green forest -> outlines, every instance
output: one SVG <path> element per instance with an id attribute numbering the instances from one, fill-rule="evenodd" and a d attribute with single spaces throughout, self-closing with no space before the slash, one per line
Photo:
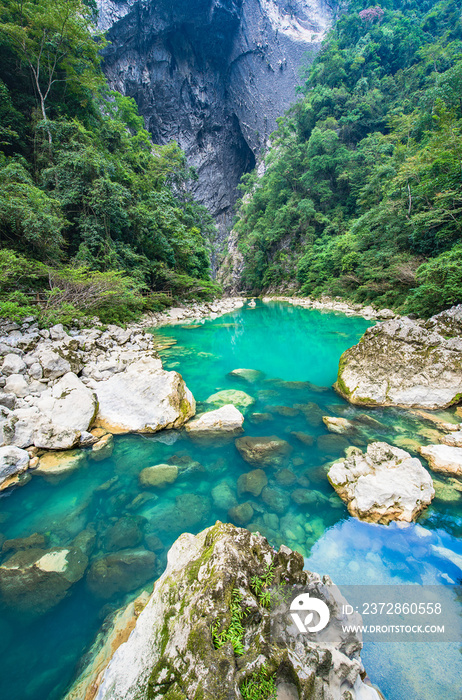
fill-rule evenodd
<path id="1" fill-rule="evenodd" d="M 188 183 L 197 176 L 187 165 L 184 154 L 174 142 L 161 147 L 153 144 L 133 99 L 109 90 L 100 66 L 100 51 L 106 40 L 95 31 L 96 8 L 92 0 L 84 4 L 79 0 L 1 0 L 0 5 L 0 316 L 19 320 L 32 314 L 45 324 L 97 315 L 105 322 L 121 322 L 134 318 L 143 310 L 159 310 L 176 298 L 211 298 L 221 291 L 210 279 L 210 248 L 215 228 L 209 213 L 188 195 Z"/>
<path id="2" fill-rule="evenodd" d="M 248 291 L 287 290 L 297 281 L 297 291 L 304 295 L 328 294 L 426 317 L 462 301 L 462 54 L 461 3 L 454 0 L 384 0 L 375 8 L 360 0 L 351 0 L 343 10 L 309 71 L 299 99 L 279 122 L 266 161 L 266 173 L 258 179 L 255 171 L 242 179 L 242 196 L 236 227 L 245 263 L 243 283 Z"/>

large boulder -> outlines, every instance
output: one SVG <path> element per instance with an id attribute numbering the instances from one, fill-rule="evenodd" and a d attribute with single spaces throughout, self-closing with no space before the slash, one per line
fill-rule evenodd
<path id="1" fill-rule="evenodd" d="M 50 420 L 57 425 L 68 428 L 71 428 L 82 432 L 88 430 L 91 426 L 96 415 L 98 405 L 95 393 L 83 384 L 81 380 L 73 373 L 69 372 L 62 377 L 52 388 L 52 402 L 48 413 Z M 46 408 L 42 409 L 40 401 L 35 404 L 46 414 Z"/>
<path id="2" fill-rule="evenodd" d="M 338 494 L 346 503 L 350 514 L 362 520 L 386 524 L 393 520 L 412 522 L 431 501 L 435 494 L 431 477 L 418 460 L 403 450 L 382 442 L 377 442 L 369 445 L 365 454 L 358 448 L 350 450 L 349 456 L 333 464 L 328 473 L 328 479 Z"/>
<path id="3" fill-rule="evenodd" d="M 335 387 L 340 394 L 353 404 L 373 406 L 397 406 L 433 409 L 449 406 L 460 401 L 462 394 L 462 317 L 462 304 L 431 318 L 428 322 L 410 320 L 406 317 L 389 320 L 367 330 L 359 343 L 346 351 L 340 359 L 338 377 Z"/>
<path id="4" fill-rule="evenodd" d="M 292 449 L 291 445 L 286 441 L 274 435 L 273 436 L 257 437 L 244 437 L 236 439 L 235 444 L 243 459 L 250 464 L 259 467 L 265 467 L 270 466 L 277 467 L 282 465 L 286 460 Z"/>
<path id="5" fill-rule="evenodd" d="M 132 432 L 153 433 L 165 428 L 178 428 L 195 414 L 195 400 L 179 373 L 172 371 L 164 371 L 160 360 L 147 356 L 134 362 L 123 372 L 116 374 L 105 381 L 95 382 L 91 384 L 96 392 L 99 406 L 95 424 L 115 434 Z"/>
<path id="6" fill-rule="evenodd" d="M 28 468 L 30 458 L 28 452 L 15 446 L 4 446 L 0 448 L 0 484 L 10 477 L 22 472 Z"/>
<path id="7" fill-rule="evenodd" d="M 186 431 L 191 433 L 226 432 L 237 432 L 242 430 L 242 425 L 244 421 L 244 417 L 240 411 L 232 404 L 228 404 L 214 411 L 210 411 L 202 414 L 193 420 L 189 421 L 185 426 Z"/>
<path id="8" fill-rule="evenodd" d="M 303 570 L 303 557 L 284 546 L 276 553 L 263 537 L 227 524 L 218 523 L 197 535 L 182 534 L 169 551 L 167 569 L 157 581 L 147 604 L 142 610 L 131 635 L 124 635 L 117 644 L 109 631 L 108 640 L 112 657 L 103 674 L 100 665 L 85 670 L 77 681 L 78 695 L 71 691 L 67 698 L 96 697 L 100 700 L 145 700 L 156 697 L 175 698 L 238 698 L 245 682 L 256 685 L 267 673 L 279 698 L 349 698 L 353 700 L 379 700 L 378 692 L 363 681 L 365 674 L 360 658 L 361 642 L 353 632 L 342 632 L 342 606 L 345 602 L 337 588 L 317 575 Z M 276 633 L 270 637 L 270 625 L 275 619 L 274 613 L 265 607 L 254 587 L 255 578 L 264 576 L 271 568 L 275 581 L 307 588 L 328 607 L 335 633 L 298 634 L 286 611 L 276 618 Z M 233 635 L 229 631 L 233 612 L 243 629 Z M 233 641 L 225 641 L 227 634 Z"/>
<path id="9" fill-rule="evenodd" d="M 430 467 L 433 471 L 451 475 L 462 476 L 462 447 L 443 445 L 429 445 L 418 448 L 420 453 L 428 462 Z"/>

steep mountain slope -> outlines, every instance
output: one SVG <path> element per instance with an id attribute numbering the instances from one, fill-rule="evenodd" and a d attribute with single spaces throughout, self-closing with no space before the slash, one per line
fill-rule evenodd
<path id="1" fill-rule="evenodd" d="M 193 194 L 215 217 L 223 236 L 231 223 L 236 194 L 236 187 L 242 174 L 252 169 L 276 124 L 276 120 L 294 100 L 296 87 L 300 81 L 300 69 L 307 51 L 311 57 L 317 52 L 334 13 L 335 0 L 181 0 L 174 3 L 169 0 L 144 0 L 121 2 L 114 0 L 98 0 L 100 28 L 108 30 L 109 45 L 104 52 L 104 70 L 111 87 L 135 99 L 155 142 L 165 143 L 174 138 L 186 154 L 189 165 L 196 167 L 198 179 L 193 186 Z"/>
<path id="2" fill-rule="evenodd" d="M 285 289 L 297 287 L 305 294 L 329 293 L 428 316 L 462 301 L 462 190 L 460 176 L 462 119 L 462 33 L 460 0 L 382 0 L 382 6 L 369 7 L 369 0 L 349 0 L 309 73 L 303 96 L 279 123 L 263 176 L 247 175 L 242 187 L 244 195 L 234 236 L 235 272 L 227 271 L 230 286 L 239 280 L 247 290 Z"/>

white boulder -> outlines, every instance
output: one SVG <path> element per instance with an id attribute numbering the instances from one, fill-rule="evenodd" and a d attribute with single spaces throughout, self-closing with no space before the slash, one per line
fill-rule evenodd
<path id="1" fill-rule="evenodd" d="M 10 393 L 15 394 L 18 398 L 22 398 L 28 395 L 29 391 L 28 384 L 23 375 L 21 374 L 11 374 L 7 379 L 4 388 L 4 393 Z"/>
<path id="2" fill-rule="evenodd" d="M 462 476 L 462 447 L 447 445 L 429 445 L 420 447 L 420 453 L 428 462 L 430 467 L 433 471 L 458 476 Z"/>
<path id="3" fill-rule="evenodd" d="M 418 460 L 405 451 L 382 442 L 377 442 L 369 445 L 365 454 L 358 449 L 351 450 L 348 457 L 334 463 L 328 473 L 328 479 L 338 494 L 346 503 L 350 514 L 362 520 L 387 524 L 392 520 L 411 522 L 431 501 L 435 494 L 431 477 Z"/>
<path id="4" fill-rule="evenodd" d="M 232 432 L 240 430 L 244 421 L 244 417 L 240 411 L 232 404 L 227 404 L 219 409 L 202 414 L 193 420 L 188 422 L 185 427 L 187 432 L 196 432 L 219 431 Z"/>
<path id="5" fill-rule="evenodd" d="M 5 356 L 1 369 L 4 376 L 8 376 L 23 373 L 26 369 L 26 365 L 22 358 L 18 354 L 10 353 Z"/>
<path id="6" fill-rule="evenodd" d="M 152 433 L 165 428 L 176 428 L 181 426 L 195 414 L 195 400 L 179 373 L 172 371 L 168 372 L 162 369 L 161 361 L 149 356 L 145 356 L 129 365 L 126 371 L 116 374 L 105 381 L 96 382 L 92 380 L 91 385 L 96 392 L 99 406 L 95 424 L 115 434 L 132 432 Z"/>
<path id="7" fill-rule="evenodd" d="M 0 448 L 0 484 L 4 482 L 7 478 L 24 471 L 28 468 L 30 456 L 26 451 L 15 446 L 5 446 Z"/>

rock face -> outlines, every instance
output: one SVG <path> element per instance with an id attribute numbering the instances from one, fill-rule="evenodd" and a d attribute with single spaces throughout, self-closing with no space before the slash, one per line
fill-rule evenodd
<path id="1" fill-rule="evenodd" d="M 347 504 L 350 514 L 367 521 L 386 524 L 393 520 L 411 522 L 431 501 L 435 494 L 431 477 L 417 458 L 412 458 L 408 452 L 378 441 L 369 445 L 365 454 L 357 448 L 346 458 L 333 464 L 328 473 L 328 479 L 338 494 Z"/>
<path id="2" fill-rule="evenodd" d="M 261 603 L 252 586 L 252 577 L 262 575 L 272 565 L 276 581 L 312 586 L 329 607 L 332 619 L 341 620 L 341 604 L 334 594 L 335 587 L 327 588 L 328 580 L 303 570 L 303 558 L 283 545 L 277 554 L 261 536 L 229 525 L 218 523 L 197 535 L 182 534 L 169 551 L 167 569 L 157 582 L 147 604 L 139 615 L 135 628 L 127 641 L 119 645 L 102 676 L 100 664 L 86 670 L 77 681 L 80 697 L 108 700 L 146 700 L 153 697 L 184 698 L 237 698 L 245 681 L 253 680 L 264 666 L 270 675 L 280 698 L 349 698 L 353 700 L 378 700 L 378 693 L 361 680 L 365 674 L 359 656 L 362 644 L 352 633 L 340 633 L 337 641 L 324 641 L 316 634 L 294 636 L 283 624 L 276 638 L 269 634 L 271 614 Z M 212 626 L 225 634 L 231 622 L 231 605 L 244 608 L 241 654 L 237 656 L 230 641 L 218 645 L 212 634 Z M 108 638 L 114 649 L 114 634 Z M 72 690 L 68 698 L 76 697 Z"/>
<path id="3" fill-rule="evenodd" d="M 387 321 L 368 329 L 358 344 L 345 352 L 340 359 L 338 378 L 334 388 L 351 403 L 372 406 L 397 406 L 433 409 L 447 407 L 462 399 L 462 304 L 433 317 L 426 322 L 412 320 L 406 317 Z"/>
<path id="4" fill-rule="evenodd" d="M 195 400 L 178 372 L 168 372 L 162 369 L 161 361 L 150 357 L 143 357 L 129 366 L 125 372 L 117 374 L 105 381 L 92 383 L 98 398 L 99 407 L 96 422 L 97 426 L 105 428 L 112 433 L 124 433 L 131 432 L 152 433 L 165 428 L 177 428 L 195 414 Z"/>
<path id="5" fill-rule="evenodd" d="M 443 445 L 430 445 L 420 447 L 419 452 L 428 462 L 431 469 L 436 472 L 440 472 L 451 475 L 462 476 L 462 447 Z"/>
<path id="6" fill-rule="evenodd" d="M 104 50 L 104 71 L 112 87 L 122 93 L 134 97 L 156 144 L 175 140 L 186 153 L 189 164 L 197 169 L 199 178 L 193 189 L 198 200 L 207 206 L 216 218 L 222 233 L 228 230 L 232 217 L 232 208 L 236 200 L 236 187 L 242 174 L 252 168 L 276 125 L 275 121 L 295 99 L 301 63 L 314 58 L 332 17 L 331 3 L 325 0 L 223 0 L 198 0 L 194 3 L 178 0 L 173 4 L 168 0 L 98 0 L 100 28 L 108 29 L 109 46 Z"/>

